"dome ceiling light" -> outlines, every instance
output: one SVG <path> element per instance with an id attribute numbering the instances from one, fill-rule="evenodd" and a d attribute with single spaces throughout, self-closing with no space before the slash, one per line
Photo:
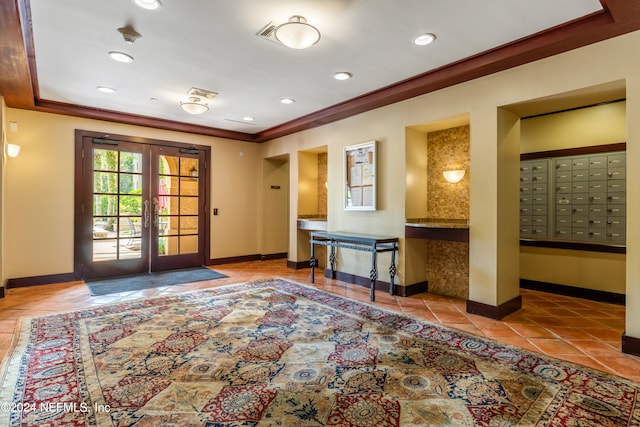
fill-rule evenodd
<path id="1" fill-rule="evenodd" d="M 305 49 L 315 44 L 319 41 L 321 36 L 319 30 L 315 27 L 307 23 L 307 20 L 303 17 L 299 15 L 294 15 L 289 20 L 289 21 L 276 27 L 274 31 L 275 38 L 283 45 L 294 49 Z"/>
<path id="2" fill-rule="evenodd" d="M 133 3 L 140 7 L 144 9 L 151 10 L 156 10 L 160 8 L 162 3 L 158 0 L 133 0 Z"/>
<path id="3" fill-rule="evenodd" d="M 182 109 L 191 114 L 201 114 L 209 110 L 208 103 L 201 101 L 204 99 L 208 100 L 213 98 L 217 93 L 207 90 L 193 87 L 187 92 L 188 100 L 187 102 L 180 101 L 180 105 Z"/>
<path id="4" fill-rule="evenodd" d="M 194 97 L 189 97 L 189 102 L 179 102 L 182 109 L 188 113 L 196 115 L 201 114 L 209 110 L 207 103 L 203 103 L 199 97 L 192 96 Z"/>

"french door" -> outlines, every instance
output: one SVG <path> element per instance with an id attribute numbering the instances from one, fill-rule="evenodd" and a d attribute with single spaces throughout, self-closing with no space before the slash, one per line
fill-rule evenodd
<path id="1" fill-rule="evenodd" d="M 205 150 L 201 149 L 140 143 L 116 139 L 81 136 L 81 172 L 75 176 L 81 180 L 77 182 L 76 255 L 76 270 L 81 278 L 104 277 L 205 265 L 206 208 L 207 204 Z"/>

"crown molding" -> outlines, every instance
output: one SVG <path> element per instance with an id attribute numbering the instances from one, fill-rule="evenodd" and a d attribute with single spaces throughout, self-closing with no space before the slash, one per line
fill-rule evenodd
<path id="1" fill-rule="evenodd" d="M 551 56 L 631 32 L 640 29 L 640 0 L 600 0 L 603 11 L 586 16 L 408 79 L 295 119 L 255 134 L 240 132 L 149 117 L 39 99 L 31 23 L 29 0 L 0 0 L 0 49 L 3 53 L 0 63 L 0 91 L 8 107 L 25 109 L 136 125 L 169 130 L 260 143 L 344 119 L 371 110 Z"/>

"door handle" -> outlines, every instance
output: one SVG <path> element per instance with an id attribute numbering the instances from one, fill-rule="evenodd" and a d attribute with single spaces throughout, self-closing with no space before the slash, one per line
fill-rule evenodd
<path id="1" fill-rule="evenodd" d="M 159 219 L 159 206 L 157 197 L 153 197 L 154 212 L 153 225 L 156 227 L 158 227 Z"/>
<path id="2" fill-rule="evenodd" d="M 145 200 L 144 203 L 144 228 L 148 228 L 150 224 L 150 209 L 149 211 L 150 205 L 149 207 L 150 203 L 149 200 Z"/>

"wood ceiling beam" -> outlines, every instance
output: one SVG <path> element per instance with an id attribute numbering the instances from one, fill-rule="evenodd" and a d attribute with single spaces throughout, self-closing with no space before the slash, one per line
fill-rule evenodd
<path id="1" fill-rule="evenodd" d="M 32 87 L 28 60 L 23 36 L 24 32 L 21 23 L 18 0 L 0 0 L 0 56 L 0 93 L 5 99 L 7 105 L 17 108 L 33 108 L 35 99 Z"/>

